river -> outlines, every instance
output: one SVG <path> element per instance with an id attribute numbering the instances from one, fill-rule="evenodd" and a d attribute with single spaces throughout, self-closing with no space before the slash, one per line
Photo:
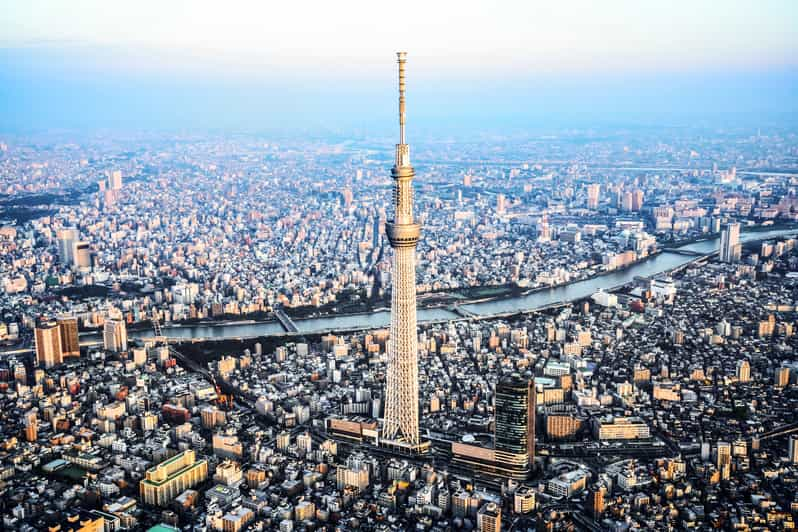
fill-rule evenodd
<path id="1" fill-rule="evenodd" d="M 636 277 L 651 277 L 686 264 L 698 257 L 665 251 L 625 269 L 545 290 L 536 291 L 527 295 L 461 305 L 462 309 L 483 317 L 535 310 L 553 304 L 583 299 L 600 290 L 609 290 L 632 281 Z M 271 322 L 235 322 L 212 325 L 163 326 L 163 334 L 169 338 L 182 339 L 220 339 L 243 338 L 284 334 L 284 330 L 277 321 Z M 367 329 L 386 327 L 390 324 L 390 312 L 382 310 L 366 314 L 339 315 L 293 320 L 301 333 L 320 333 L 333 330 Z M 775 229 L 770 231 L 742 232 L 741 242 L 764 240 L 798 234 L 798 229 Z M 442 321 L 461 318 L 455 312 L 442 308 L 427 309 L 419 308 L 418 313 L 419 322 Z M 704 254 L 709 254 L 718 251 L 719 237 L 682 246 L 676 249 Z M 145 338 L 155 335 L 150 329 L 129 332 L 131 338 Z M 81 336 L 82 343 L 100 337 L 91 333 Z"/>

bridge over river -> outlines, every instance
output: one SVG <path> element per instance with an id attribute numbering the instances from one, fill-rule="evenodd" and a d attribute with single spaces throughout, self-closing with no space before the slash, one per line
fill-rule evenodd
<path id="1" fill-rule="evenodd" d="M 496 318 L 524 312 L 534 312 L 567 304 L 590 296 L 600 290 L 611 291 L 634 281 L 636 277 L 648 278 L 672 272 L 717 253 L 720 238 L 714 238 L 665 250 L 622 270 L 610 272 L 590 278 L 550 288 L 536 290 L 524 295 L 470 303 L 464 302 L 448 308 L 418 308 L 418 321 L 424 323 Z M 304 334 L 322 334 L 328 332 L 344 332 L 387 327 L 390 323 L 390 311 L 384 310 L 359 314 L 334 315 L 303 319 L 292 319 L 278 309 L 277 320 L 264 322 L 248 321 L 234 321 L 217 324 L 162 326 L 162 335 L 172 342 L 224 339 L 240 339 L 260 337 L 288 337 Z M 743 232 L 741 236 L 741 242 L 751 242 L 798 235 L 798 228 Z M 102 335 L 98 333 L 81 334 L 81 345 L 96 345 L 102 343 Z M 156 336 L 152 330 L 129 330 L 129 337 L 145 339 Z M 29 352 L 30 348 L 16 350 Z"/>

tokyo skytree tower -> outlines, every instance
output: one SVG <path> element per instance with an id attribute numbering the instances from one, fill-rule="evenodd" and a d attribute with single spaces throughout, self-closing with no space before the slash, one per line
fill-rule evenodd
<path id="1" fill-rule="evenodd" d="M 399 69 L 399 110 L 400 142 L 396 146 L 395 163 L 390 173 L 394 181 L 393 194 L 394 218 L 385 223 L 386 235 L 393 249 L 391 323 L 386 382 L 386 406 L 382 438 L 394 441 L 404 447 L 415 449 L 421 444 L 419 433 L 418 349 L 415 281 L 416 247 L 420 234 L 420 224 L 413 219 L 413 184 L 414 170 L 410 163 L 409 148 L 405 138 L 405 74 L 406 52 L 397 53 Z"/>

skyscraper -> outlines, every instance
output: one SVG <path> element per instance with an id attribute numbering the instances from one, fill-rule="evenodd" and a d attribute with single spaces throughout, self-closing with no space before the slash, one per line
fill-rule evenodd
<path id="1" fill-rule="evenodd" d="M 497 468 L 507 470 L 502 472 L 512 478 L 524 479 L 529 475 L 534 457 L 535 435 L 535 388 L 533 379 L 524 379 L 516 375 L 504 379 L 497 384 L 494 403 L 495 419 L 495 453 Z"/>
<path id="2" fill-rule="evenodd" d="M 600 184 L 592 183 L 587 186 L 587 207 L 590 209 L 597 209 L 598 205 L 600 193 Z"/>
<path id="3" fill-rule="evenodd" d="M 125 322 L 121 320 L 107 319 L 104 325 L 104 348 L 109 351 L 120 352 L 127 350 L 127 336 Z"/>
<path id="4" fill-rule="evenodd" d="M 385 232 L 393 250 L 391 323 L 386 382 L 386 408 L 382 433 L 383 439 L 411 452 L 418 452 L 427 447 L 422 444 L 419 435 L 418 361 L 415 271 L 415 252 L 420 233 L 420 225 L 413 218 L 413 184 L 414 170 L 410 163 L 409 148 L 405 138 L 405 71 L 406 53 L 397 53 L 399 69 L 399 110 L 400 142 L 396 145 L 395 162 L 391 174 L 394 181 L 393 194 L 394 217 L 385 223 Z"/>
<path id="5" fill-rule="evenodd" d="M 120 170 L 115 170 L 110 172 L 108 178 L 109 188 L 113 190 L 122 190 L 122 174 Z"/>
<path id="6" fill-rule="evenodd" d="M 740 223 L 728 223 L 721 233 L 720 250 L 720 262 L 731 263 L 739 261 L 741 253 L 741 246 L 739 242 L 740 227 Z"/>
<path id="7" fill-rule="evenodd" d="M 58 247 L 59 259 L 62 264 L 73 264 L 74 260 L 74 246 L 79 238 L 79 231 L 75 228 L 64 228 L 56 231 L 56 236 Z"/>
<path id="8" fill-rule="evenodd" d="M 622 196 L 622 202 L 621 206 L 623 211 L 627 212 L 631 212 L 633 209 L 633 195 L 631 191 L 625 191 Z"/>
<path id="9" fill-rule="evenodd" d="M 77 318 L 70 316 L 62 316 L 57 318 L 57 323 L 59 327 L 60 336 L 61 340 L 62 354 L 64 357 L 75 356 L 79 356 L 80 352 L 78 330 L 78 323 Z"/>
<path id="10" fill-rule="evenodd" d="M 35 337 L 36 355 L 37 364 L 46 368 L 62 363 L 62 347 L 59 327 L 55 321 L 49 321 L 45 322 L 41 322 L 35 329 L 34 333 Z"/>

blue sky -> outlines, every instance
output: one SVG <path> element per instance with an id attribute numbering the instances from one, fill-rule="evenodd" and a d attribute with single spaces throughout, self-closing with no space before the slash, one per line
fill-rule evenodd
<path id="1" fill-rule="evenodd" d="M 620 123 L 683 125 L 698 120 L 722 123 L 789 123 L 798 112 L 798 1 L 581 1 L 559 2 L 512 1 L 492 2 L 260 2 L 150 1 L 129 2 L 9 0 L 0 7 L 0 130 L 75 128 L 193 128 L 283 130 L 367 130 L 393 126 L 395 111 L 395 50 L 409 51 L 409 119 L 412 127 L 431 132 L 488 129 L 602 125 Z"/>

